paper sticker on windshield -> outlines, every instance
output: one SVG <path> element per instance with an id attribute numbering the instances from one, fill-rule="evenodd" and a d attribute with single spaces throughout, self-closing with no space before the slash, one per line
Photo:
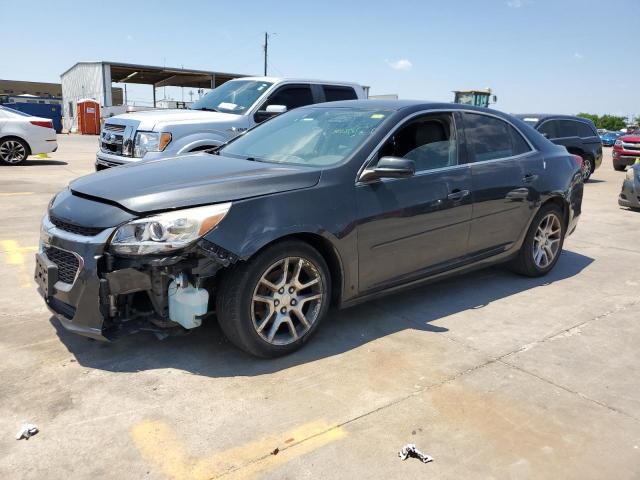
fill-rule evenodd
<path id="1" fill-rule="evenodd" d="M 376 114 L 372 114 L 370 118 L 373 119 L 379 119 L 384 118 L 385 115 L 380 113 L 374 113 Z"/>
<path id="2" fill-rule="evenodd" d="M 235 104 L 227 102 L 222 102 L 217 106 L 220 108 L 227 110 L 234 110 L 239 106 Z"/>
<path id="3" fill-rule="evenodd" d="M 526 122 L 528 121 L 531 122 L 536 122 L 540 119 L 536 118 L 533 118 L 527 117 L 522 120 Z"/>

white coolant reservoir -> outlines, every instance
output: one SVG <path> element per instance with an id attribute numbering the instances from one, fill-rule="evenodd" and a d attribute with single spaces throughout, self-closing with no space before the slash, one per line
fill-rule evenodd
<path id="1" fill-rule="evenodd" d="M 198 316 L 202 316 L 207 312 L 209 295 L 207 290 L 202 288 L 197 288 L 184 281 L 181 276 L 171 282 L 168 287 L 169 305 L 169 315 L 170 319 L 187 329 L 195 328 L 200 326 L 202 322 Z"/>

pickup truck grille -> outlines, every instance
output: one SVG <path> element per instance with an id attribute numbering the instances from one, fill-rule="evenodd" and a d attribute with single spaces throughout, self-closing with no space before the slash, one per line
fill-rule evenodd
<path id="1" fill-rule="evenodd" d="M 105 123 L 105 124 L 101 133 L 100 142 L 101 150 L 107 153 L 122 155 L 123 149 L 124 136 L 123 135 L 125 128 L 124 126 Z"/>
<path id="2" fill-rule="evenodd" d="M 632 142 L 622 142 L 622 148 L 625 150 L 639 150 L 640 152 L 640 143 Z"/>

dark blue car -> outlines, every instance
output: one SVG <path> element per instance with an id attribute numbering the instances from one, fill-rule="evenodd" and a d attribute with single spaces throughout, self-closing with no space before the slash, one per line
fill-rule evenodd
<path id="1" fill-rule="evenodd" d="M 610 132 L 606 132 L 600 136 L 603 146 L 613 146 L 615 142 L 623 133 L 622 132 L 618 132 L 608 131 Z"/>

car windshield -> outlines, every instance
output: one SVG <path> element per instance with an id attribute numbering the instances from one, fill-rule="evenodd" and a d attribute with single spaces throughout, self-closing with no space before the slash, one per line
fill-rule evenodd
<path id="1" fill-rule="evenodd" d="M 337 164 L 349 156 L 370 136 L 383 120 L 389 116 L 390 111 L 368 109 L 315 107 L 295 110 L 274 118 L 235 140 L 218 152 L 223 155 L 259 161 L 288 164 L 315 166 L 327 166 Z"/>
<path id="2" fill-rule="evenodd" d="M 223 113 L 242 114 L 248 110 L 254 103 L 273 83 L 261 81 L 241 80 L 234 80 L 227 82 L 211 91 L 191 106 L 191 109 L 198 110 L 218 111 Z"/>

